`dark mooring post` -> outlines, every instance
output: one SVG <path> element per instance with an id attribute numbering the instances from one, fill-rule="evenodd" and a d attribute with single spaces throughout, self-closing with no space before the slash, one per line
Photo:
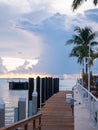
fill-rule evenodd
<path id="1" fill-rule="evenodd" d="M 46 99 L 46 89 L 45 78 L 42 78 L 42 94 L 41 92 L 42 96 L 42 105 L 43 105 Z"/>
<path id="2" fill-rule="evenodd" d="M 53 94 L 52 89 L 53 86 L 52 85 L 52 77 L 50 77 L 50 98 Z"/>
<path id="3" fill-rule="evenodd" d="M 50 94 L 49 91 L 49 76 L 47 79 L 47 90 L 46 88 L 47 92 L 47 99 L 48 99 Z"/>
<path id="4" fill-rule="evenodd" d="M 52 77 L 52 96 L 54 93 L 54 79 Z"/>
<path id="5" fill-rule="evenodd" d="M 37 82 L 36 80 L 37 84 L 37 89 L 36 87 L 38 96 L 37 101 L 37 108 L 40 108 L 40 104 L 41 106 L 40 101 L 40 90 L 41 92 L 40 87 L 40 77 L 39 76 L 36 78 Z"/>
<path id="6" fill-rule="evenodd" d="M 47 78 L 45 76 L 44 81 L 44 102 L 45 102 L 47 98 L 47 94 L 46 89 L 47 91 L 46 87 L 47 89 Z"/>
<path id="7" fill-rule="evenodd" d="M 52 77 L 50 77 L 50 97 L 53 95 L 52 90 L 52 86 L 53 88 L 52 83 Z"/>
<path id="8" fill-rule="evenodd" d="M 28 116 L 32 116 L 32 94 L 34 90 L 34 78 L 29 78 L 28 91 Z"/>
<path id="9" fill-rule="evenodd" d="M 54 93 L 60 92 L 59 91 L 59 78 L 54 78 Z"/>
<path id="10" fill-rule="evenodd" d="M 59 92 L 59 78 L 57 78 L 57 92 Z"/>
<path id="11" fill-rule="evenodd" d="M 48 98 L 47 87 L 47 77 L 45 77 L 45 91 L 46 95 L 45 100 L 49 99 Z"/>
<path id="12" fill-rule="evenodd" d="M 44 102 L 44 78 L 42 78 L 41 87 L 42 85 L 42 91 L 41 95 L 42 99 L 42 105 Z"/>

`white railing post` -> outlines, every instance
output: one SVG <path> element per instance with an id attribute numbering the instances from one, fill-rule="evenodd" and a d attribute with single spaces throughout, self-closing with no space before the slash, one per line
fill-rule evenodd
<path id="1" fill-rule="evenodd" d="M 94 119 L 95 113 L 95 101 L 93 97 L 92 100 L 92 114 L 93 114 L 92 118 L 95 124 L 95 117 Z"/>
<path id="2" fill-rule="evenodd" d="M 98 130 L 98 101 L 97 99 L 97 104 L 96 115 L 96 126 L 97 130 Z"/>
<path id="3" fill-rule="evenodd" d="M 89 98 L 88 102 L 89 100 L 89 106 L 90 118 L 91 120 L 92 108 L 92 104 L 90 103 L 92 103 L 91 99 L 91 95 L 89 94 L 88 93 L 89 97 L 87 98 Z"/>

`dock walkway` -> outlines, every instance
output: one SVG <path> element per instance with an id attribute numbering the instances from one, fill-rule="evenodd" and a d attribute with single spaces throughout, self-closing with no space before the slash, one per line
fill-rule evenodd
<path id="1" fill-rule="evenodd" d="M 72 116 L 72 110 L 70 106 L 66 101 L 66 94 L 72 94 L 72 92 L 70 91 L 61 91 L 55 94 L 50 98 L 46 101 L 45 106 L 41 109 L 42 117 L 42 130 L 74 130 L 74 116 Z"/>
<path id="2" fill-rule="evenodd" d="M 74 89 L 74 101 L 75 99 L 74 108 L 74 115 L 73 117 L 71 106 L 66 101 L 66 94 L 72 94 L 72 91 L 61 91 L 55 94 L 46 101 L 45 104 L 41 110 L 35 115 L 31 117 L 21 121 L 15 123 L 11 125 L 6 127 L 0 128 L 0 130 L 15 130 L 17 128 L 21 128 L 21 130 L 35 130 L 35 127 L 37 130 L 37 128 L 41 130 L 97 130 L 94 125 L 90 120 L 89 115 L 89 113 L 84 103 L 83 102 L 79 92 L 77 88 L 75 86 Z M 40 114 L 41 113 L 43 114 Z"/>
<path id="3" fill-rule="evenodd" d="M 43 130 L 74 130 L 74 117 L 72 111 L 72 109 L 69 103 L 66 102 L 66 94 L 72 94 L 72 91 L 61 91 L 55 94 L 46 101 L 45 104 L 39 112 L 35 115 L 31 117 L 20 121 L 13 124 L 12 125 L 1 128 L 0 130 L 13 130 L 17 129 L 26 130 L 38 130 L 36 129 Z"/>
<path id="4" fill-rule="evenodd" d="M 74 91 L 74 99 L 76 100 L 74 104 L 75 104 L 74 107 L 74 114 L 75 126 L 75 130 L 96 130 L 96 129 L 93 123 L 90 121 L 88 109 L 86 107 L 83 101 L 82 100 L 81 96 L 77 88 L 75 86 Z"/>

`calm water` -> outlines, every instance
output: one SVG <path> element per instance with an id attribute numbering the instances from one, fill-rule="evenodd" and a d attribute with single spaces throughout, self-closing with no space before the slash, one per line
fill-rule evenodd
<path id="1" fill-rule="evenodd" d="M 72 90 L 72 88 L 75 84 L 76 86 L 76 79 L 67 79 L 63 80 L 60 80 L 59 83 L 60 89 L 59 87 L 60 91 L 63 90 Z"/>
<path id="2" fill-rule="evenodd" d="M 26 104 L 28 104 L 28 91 L 26 90 L 19 90 L 21 91 L 13 90 L 9 90 L 9 85 L 8 81 L 9 81 L 8 79 L 0 79 L 0 100 L 3 100 L 5 104 L 5 117 L 6 125 L 10 124 L 14 122 L 14 115 L 13 117 L 14 113 L 14 108 L 18 106 L 18 103 L 19 97 L 25 97 L 26 99 Z M 60 83 L 59 87 L 60 85 L 60 91 L 63 90 L 71 90 L 74 85 L 76 84 L 76 80 L 71 80 L 73 79 L 69 80 L 68 79 L 66 80 L 60 80 L 59 85 Z M 12 81 L 14 81 L 12 80 L 16 81 L 16 79 L 10 79 L 11 82 Z M 28 81 L 25 79 L 21 79 L 21 81 Z M 20 80 L 18 79 L 17 79 L 18 81 Z"/>

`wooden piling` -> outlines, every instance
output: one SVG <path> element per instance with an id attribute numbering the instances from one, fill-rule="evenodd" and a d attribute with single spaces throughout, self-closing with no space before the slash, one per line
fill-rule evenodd
<path id="1" fill-rule="evenodd" d="M 5 126 L 5 105 L 3 101 L 4 100 L 0 100 L 0 128 Z"/>
<path id="2" fill-rule="evenodd" d="M 18 114 L 19 120 L 25 119 L 26 117 L 26 98 L 20 97 L 18 103 Z"/>
<path id="3" fill-rule="evenodd" d="M 32 116 L 32 94 L 34 90 L 34 78 L 29 78 L 29 82 L 28 91 L 28 116 Z"/>

